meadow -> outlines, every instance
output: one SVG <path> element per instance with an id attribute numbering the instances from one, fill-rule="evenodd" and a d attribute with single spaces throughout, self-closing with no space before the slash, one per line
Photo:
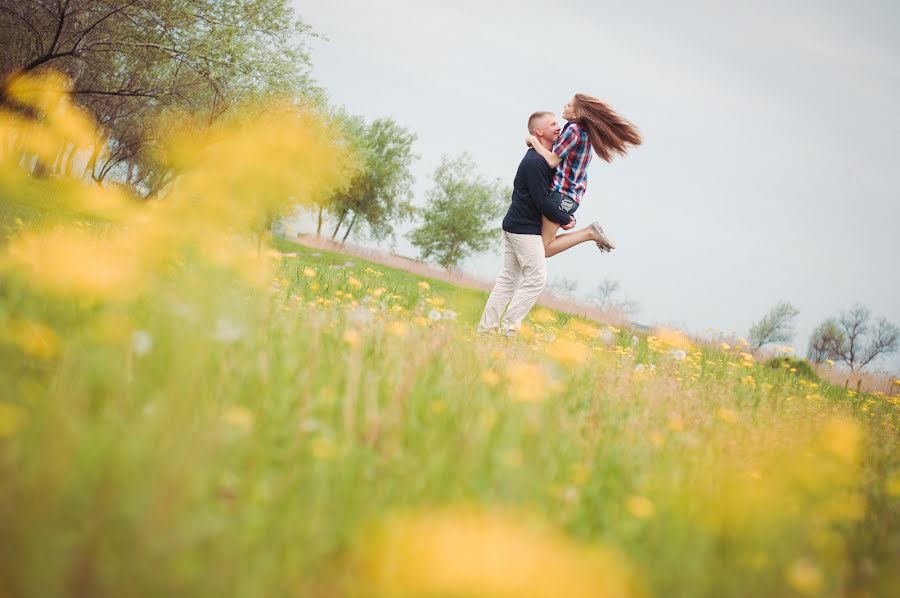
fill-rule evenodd
<path id="1" fill-rule="evenodd" d="M 35 179 L 6 164 L 0 172 L 0 272 L 0 596 L 484 596 L 893 596 L 900 587 L 900 399 L 830 385 L 791 364 L 763 364 L 741 343 L 700 342 L 672 329 L 644 334 L 537 308 L 518 337 L 479 336 L 473 331 L 486 295 L 338 254 L 305 248 L 258 232 L 279 189 L 336 185 L 341 173 L 316 160 L 324 141 L 302 120 L 225 129 L 196 152 L 179 154 L 185 178 L 172 197 L 151 205 L 136 204 L 116 191 L 69 180 Z M 77 125 L 53 129 L 77 137 Z"/>

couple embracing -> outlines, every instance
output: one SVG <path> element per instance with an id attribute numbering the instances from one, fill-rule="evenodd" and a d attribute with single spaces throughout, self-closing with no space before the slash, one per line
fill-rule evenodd
<path id="1" fill-rule="evenodd" d="M 597 222 L 576 231 L 558 234 L 560 228 L 569 231 L 576 226 L 575 212 L 580 205 L 587 186 L 587 170 L 593 151 L 607 163 L 616 154 L 624 155 L 629 147 L 641 145 L 641 137 L 635 126 L 617 114 L 602 100 L 583 94 L 576 94 L 564 107 L 561 115 L 568 122 L 561 130 L 556 117 L 552 112 L 535 112 L 529 118 L 527 143 L 530 147 L 519 165 L 514 181 L 511 205 L 503 221 L 503 265 L 483 312 L 478 328 L 479 333 L 499 332 L 512 337 L 545 288 L 547 275 L 546 259 L 581 243 L 594 241 L 601 252 L 609 252 L 615 247 Z"/>

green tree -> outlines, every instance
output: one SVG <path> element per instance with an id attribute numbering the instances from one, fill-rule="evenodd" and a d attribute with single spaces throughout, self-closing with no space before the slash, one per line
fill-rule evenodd
<path id="1" fill-rule="evenodd" d="M 456 266 L 467 257 L 487 250 L 497 238 L 498 231 L 495 220 L 501 214 L 510 191 L 498 182 L 488 182 L 476 172 L 476 163 L 467 153 L 454 158 L 444 156 L 434 175 L 434 185 L 427 194 L 427 204 L 423 212 L 424 223 L 409 233 L 409 239 L 420 251 L 423 259 L 432 259 L 445 268 L 449 269 Z"/>
<path id="2" fill-rule="evenodd" d="M 86 175 L 100 182 L 113 172 L 149 196 L 159 192 L 171 179 L 171 173 L 157 171 L 161 166 L 152 160 L 156 119 L 167 111 L 185 112 L 213 122 L 237 104 L 274 92 L 308 96 L 311 101 L 321 102 L 321 92 L 312 85 L 305 40 L 312 32 L 298 19 L 289 0 L 0 0 L 0 36 L 4 41 L 4 51 L 0 53 L 0 105 L 17 108 L 6 92 L 7 81 L 16 76 L 50 68 L 67 74 L 72 82 L 71 95 L 90 111 L 100 126 L 100 134 L 87 160 Z M 72 171 L 76 147 L 61 148 L 54 168 Z"/>
<path id="3" fill-rule="evenodd" d="M 758 349 L 767 344 L 782 342 L 790 342 L 795 335 L 794 323 L 800 311 L 787 301 L 782 301 L 773 306 L 770 310 L 762 319 L 751 326 L 749 333 L 749 339 L 752 346 Z"/>
<path id="4" fill-rule="evenodd" d="M 359 169 L 346 190 L 338 193 L 328 200 L 328 207 L 338 219 L 331 236 L 335 239 L 344 225 L 342 242 L 346 241 L 356 225 L 363 224 L 369 236 L 377 240 L 392 237 L 395 233 L 394 225 L 412 217 L 411 186 L 413 179 L 410 169 L 412 162 L 417 158 L 412 149 L 416 135 L 389 118 L 380 118 L 367 125 L 361 117 L 342 115 L 338 119 L 353 151 L 362 162 Z M 319 229 L 322 220 L 320 210 Z"/>

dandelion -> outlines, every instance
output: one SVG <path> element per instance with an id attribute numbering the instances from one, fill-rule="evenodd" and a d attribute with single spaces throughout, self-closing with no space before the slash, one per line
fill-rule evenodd
<path id="1" fill-rule="evenodd" d="M 251 431 L 253 424 L 253 415 L 247 408 L 239 406 L 229 406 L 222 412 L 222 421 L 240 431 L 245 433 Z"/>
<path id="2" fill-rule="evenodd" d="M 500 381 L 500 376 L 497 372 L 492 369 L 487 369 L 482 372 L 482 381 L 490 387 L 494 387 L 498 385 Z"/>
<path id="3" fill-rule="evenodd" d="M 59 353 L 62 344 L 60 339 L 53 329 L 42 323 L 31 320 L 13 321 L 6 325 L 6 336 L 26 354 L 43 360 L 51 359 Z"/>
<path id="4" fill-rule="evenodd" d="M 738 416 L 737 412 L 731 409 L 724 408 L 720 408 L 717 414 L 720 420 L 730 424 L 736 423 L 738 420 Z"/>
<path id="5" fill-rule="evenodd" d="M 626 506 L 628 511 L 635 517 L 641 519 L 646 519 L 652 516 L 655 510 L 654 505 L 650 500 L 645 497 L 637 495 L 633 495 L 627 499 Z"/>
<path id="6" fill-rule="evenodd" d="M 303 270 L 303 276 L 307 278 L 315 278 L 317 275 L 317 271 L 314 269 L 310 267 L 305 267 Z"/>
<path id="7" fill-rule="evenodd" d="M 590 357 L 589 349 L 582 343 L 572 339 L 560 337 L 547 345 L 545 348 L 547 355 L 558 362 L 569 367 L 574 367 L 585 364 Z"/>
<path id="8" fill-rule="evenodd" d="M 378 277 L 382 277 L 383 273 L 374 269 L 370 267 L 366 267 L 364 271 L 365 272 Z"/>
<path id="9" fill-rule="evenodd" d="M 519 402 L 532 403 L 541 402 L 557 390 L 558 385 L 548 373 L 544 367 L 539 364 L 522 361 L 513 361 L 508 364 L 505 374 L 508 389 L 512 399 Z"/>
<path id="10" fill-rule="evenodd" d="M 347 282 L 352 288 L 357 289 L 362 288 L 363 284 L 360 280 L 352 276 L 347 277 Z"/>
<path id="11" fill-rule="evenodd" d="M 407 324 L 403 322 L 397 321 L 392 321 L 387 324 L 386 330 L 390 335 L 398 337 L 405 337 L 409 332 L 409 328 Z"/>
<path id="12" fill-rule="evenodd" d="M 426 281 L 418 281 L 417 286 L 424 291 L 428 291 L 431 288 L 429 283 Z"/>
<path id="13" fill-rule="evenodd" d="M 728 351 L 732 348 L 731 347 L 729 344 L 725 342 L 721 342 L 719 346 L 722 351 Z"/>
<path id="14" fill-rule="evenodd" d="M 684 350 L 680 349 L 672 349 L 669 353 L 670 357 L 676 361 L 681 361 L 686 360 L 687 354 Z"/>
<path id="15" fill-rule="evenodd" d="M 372 296 L 376 298 L 380 298 L 384 293 L 386 289 L 382 287 L 381 287 L 374 289 L 372 292 Z"/>
<path id="16" fill-rule="evenodd" d="M 153 339 L 149 332 L 145 330 L 135 330 L 132 334 L 132 349 L 136 355 L 141 356 L 146 355 L 153 348 Z"/>
<path id="17" fill-rule="evenodd" d="M 348 329 L 343 332 L 342 339 L 345 343 L 354 348 L 359 347 L 362 341 L 360 334 L 356 330 Z"/>
<path id="18" fill-rule="evenodd" d="M 632 594 L 633 574 L 628 564 L 617 553 L 598 545 L 581 545 L 533 517 L 511 512 L 456 508 L 398 514 L 388 518 L 356 542 L 359 571 L 354 574 L 372 596 L 526 596 L 533 598 L 583 598 L 599 596 L 628 596 Z"/>
<path id="19" fill-rule="evenodd" d="M 0 440 L 14 436 L 21 426 L 25 418 L 25 411 L 20 407 L 12 403 L 4 401 L 0 403 Z"/>
<path id="20" fill-rule="evenodd" d="M 823 575 L 821 570 L 815 562 L 807 558 L 802 558 L 793 562 L 788 569 L 786 573 L 786 577 L 789 584 L 794 590 L 804 594 L 817 594 L 821 592 L 823 580 Z"/>

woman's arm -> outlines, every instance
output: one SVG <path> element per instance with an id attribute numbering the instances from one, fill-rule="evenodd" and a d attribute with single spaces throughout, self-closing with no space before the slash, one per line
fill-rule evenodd
<path id="1" fill-rule="evenodd" d="M 529 145 L 534 148 L 536 152 L 540 154 L 546 161 L 551 168 L 555 168 L 561 163 L 561 158 L 550 150 L 546 149 L 534 135 L 529 135 L 526 140 Z"/>

